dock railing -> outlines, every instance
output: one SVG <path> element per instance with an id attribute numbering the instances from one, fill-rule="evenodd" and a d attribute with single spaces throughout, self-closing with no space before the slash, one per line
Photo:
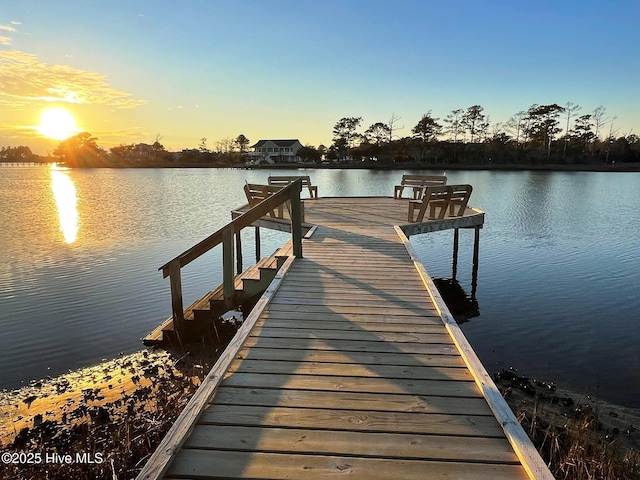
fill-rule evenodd
<path id="1" fill-rule="evenodd" d="M 181 268 L 188 264 L 221 243 L 223 247 L 223 295 L 226 304 L 231 307 L 234 294 L 234 234 L 239 234 L 242 229 L 251 225 L 269 212 L 288 201 L 291 206 L 291 226 L 293 255 L 297 258 L 302 258 L 302 217 L 300 197 L 302 185 L 302 180 L 297 180 L 270 196 L 211 235 L 171 260 L 159 268 L 163 273 L 163 278 L 170 277 L 171 299 L 174 328 L 180 339 L 185 328 L 184 308 L 182 294 Z"/>

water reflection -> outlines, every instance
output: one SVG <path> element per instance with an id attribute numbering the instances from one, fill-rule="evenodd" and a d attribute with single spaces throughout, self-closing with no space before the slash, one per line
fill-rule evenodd
<path id="1" fill-rule="evenodd" d="M 75 186 L 69 175 L 65 172 L 65 168 L 59 167 L 54 164 L 51 169 L 51 185 L 58 213 L 59 222 L 61 231 L 67 244 L 72 244 L 77 240 L 78 225 L 77 195 Z"/>
<path id="2" fill-rule="evenodd" d="M 478 303 L 475 295 L 469 296 L 455 278 L 435 278 L 434 282 L 441 296 L 457 323 L 460 324 L 467 322 L 472 318 L 480 316 Z"/>

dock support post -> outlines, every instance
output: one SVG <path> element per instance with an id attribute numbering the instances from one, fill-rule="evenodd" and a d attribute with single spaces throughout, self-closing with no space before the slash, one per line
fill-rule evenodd
<path id="1" fill-rule="evenodd" d="M 455 227 L 454 232 L 453 249 L 452 272 L 452 279 L 456 281 L 457 273 L 458 252 L 459 250 L 459 229 Z"/>
<path id="2" fill-rule="evenodd" d="M 260 262 L 261 256 L 261 251 L 260 253 L 261 248 L 260 233 L 260 228 L 257 226 L 255 226 L 255 245 L 256 263 Z"/>
<path id="3" fill-rule="evenodd" d="M 472 282 L 471 297 L 474 301 L 476 298 L 477 280 L 478 274 L 479 252 L 480 226 L 475 226 L 474 243 L 473 259 L 472 276 Z"/>
<path id="4" fill-rule="evenodd" d="M 181 339 L 184 333 L 185 325 L 183 302 L 181 284 L 181 269 L 180 260 L 176 259 L 169 264 L 169 271 L 172 307 L 174 330 L 178 338 L 179 343 L 183 343 Z"/>
<path id="5" fill-rule="evenodd" d="M 290 200 L 291 206 L 291 225 L 293 249 L 293 253 L 296 258 L 302 258 L 302 211 L 300 198 L 301 190 L 301 181 L 297 180 L 295 185 L 291 190 Z"/>
<path id="6" fill-rule="evenodd" d="M 229 307 L 231 306 L 234 294 L 234 279 L 233 260 L 234 256 L 233 237 L 234 232 L 232 227 L 224 229 L 222 233 L 223 243 L 223 295 L 225 303 Z"/>
<path id="7" fill-rule="evenodd" d="M 241 236 L 241 230 L 236 233 L 236 273 L 241 274 L 243 270 L 242 246 Z"/>

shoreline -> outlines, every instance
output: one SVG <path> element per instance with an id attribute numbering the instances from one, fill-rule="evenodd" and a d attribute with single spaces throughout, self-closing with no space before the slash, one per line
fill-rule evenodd
<path id="1" fill-rule="evenodd" d="M 351 163 L 342 163 L 338 162 L 326 164 L 306 163 L 278 164 L 254 166 L 248 166 L 244 163 L 217 165 L 194 163 L 185 163 L 180 165 L 163 163 L 154 163 L 130 165 L 108 165 L 80 167 L 71 167 L 79 169 L 117 168 L 128 169 L 191 168 L 216 169 L 276 170 L 287 169 L 291 170 L 304 169 L 319 169 L 388 170 L 392 171 L 417 170 L 435 170 L 440 171 L 444 170 L 497 171 L 549 171 L 558 172 L 562 171 L 573 172 L 640 172 L 640 163 L 624 162 L 613 165 L 600 163 L 596 164 L 557 164 L 553 163 L 533 164 L 457 164 L 445 163 L 441 164 L 409 163 L 380 164 L 371 162 Z M 0 162 L 0 166 L 4 163 L 16 164 L 16 162 Z M 41 162 L 45 164 L 50 162 Z"/>

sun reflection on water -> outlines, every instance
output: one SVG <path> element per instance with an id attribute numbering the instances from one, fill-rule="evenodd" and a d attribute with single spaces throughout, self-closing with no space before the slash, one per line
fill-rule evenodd
<path id="1" fill-rule="evenodd" d="M 67 169 L 59 167 L 54 164 L 51 169 L 51 187 L 57 208 L 61 232 L 62 232 L 66 243 L 71 244 L 75 242 L 77 238 L 78 228 L 78 217 L 76 189 L 74 183 L 65 171 Z"/>

